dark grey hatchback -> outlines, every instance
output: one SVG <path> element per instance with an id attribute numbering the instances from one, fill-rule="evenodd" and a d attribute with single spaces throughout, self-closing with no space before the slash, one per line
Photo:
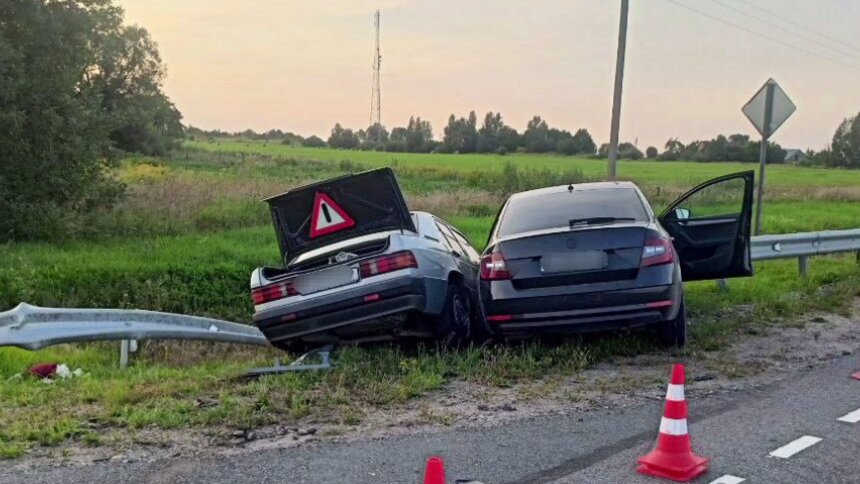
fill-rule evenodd
<path id="1" fill-rule="evenodd" d="M 657 324 L 666 343 L 683 347 L 686 341 L 686 316 L 682 281 L 751 276 L 750 241 L 754 173 L 750 171 L 715 178 L 689 191 L 656 217 L 641 190 L 632 182 L 601 182 L 552 187 L 513 194 L 505 203 L 497 217 L 481 262 L 479 301 L 483 316 L 477 323 L 485 333 L 494 336 L 516 337 L 540 333 L 561 333 L 606 330 Z"/>

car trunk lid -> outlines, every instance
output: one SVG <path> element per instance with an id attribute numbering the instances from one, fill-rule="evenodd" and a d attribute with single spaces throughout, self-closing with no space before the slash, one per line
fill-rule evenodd
<path id="1" fill-rule="evenodd" d="M 389 167 L 339 177 L 298 188 L 264 200 L 269 204 L 284 264 L 302 254 L 334 243 L 369 234 L 394 230 L 417 231 L 393 172 Z"/>
<path id="2" fill-rule="evenodd" d="M 648 231 L 646 223 L 633 222 L 569 229 L 552 229 L 504 239 L 499 242 L 498 248 L 503 255 L 514 286 L 518 289 L 574 285 L 635 279 L 638 274 L 643 248 Z"/>

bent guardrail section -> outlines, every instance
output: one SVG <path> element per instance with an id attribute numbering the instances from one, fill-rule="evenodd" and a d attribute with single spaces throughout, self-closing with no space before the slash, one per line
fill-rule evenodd
<path id="1" fill-rule="evenodd" d="M 162 339 L 196 340 L 268 346 L 269 342 L 256 327 L 208 318 L 142 310 L 44 308 L 22 303 L 11 310 L 0 313 L 0 346 L 13 346 L 33 350 L 57 344 L 91 341 L 114 340 Z"/>

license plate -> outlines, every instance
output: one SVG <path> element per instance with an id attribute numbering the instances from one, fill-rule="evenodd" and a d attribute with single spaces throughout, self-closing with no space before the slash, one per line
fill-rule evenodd
<path id="1" fill-rule="evenodd" d="M 579 251 L 577 252 L 553 253 L 545 255 L 541 259 L 541 272 L 548 273 L 577 272 L 584 271 L 600 270 L 608 267 L 608 260 L 606 251 Z"/>
<path id="2" fill-rule="evenodd" d="M 294 281 L 294 286 L 300 294 L 308 294 L 338 287 L 358 282 L 359 278 L 359 271 L 358 267 L 352 267 L 344 265 L 318 271 L 300 276 Z"/>

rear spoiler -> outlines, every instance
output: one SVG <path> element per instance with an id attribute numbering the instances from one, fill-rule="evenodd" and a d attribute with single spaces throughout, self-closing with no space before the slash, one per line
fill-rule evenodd
<path id="1" fill-rule="evenodd" d="M 394 230 L 417 231 L 393 171 L 387 167 L 327 180 L 302 187 L 265 199 L 269 205 L 284 264 L 303 253 L 341 241 L 373 233 Z"/>

